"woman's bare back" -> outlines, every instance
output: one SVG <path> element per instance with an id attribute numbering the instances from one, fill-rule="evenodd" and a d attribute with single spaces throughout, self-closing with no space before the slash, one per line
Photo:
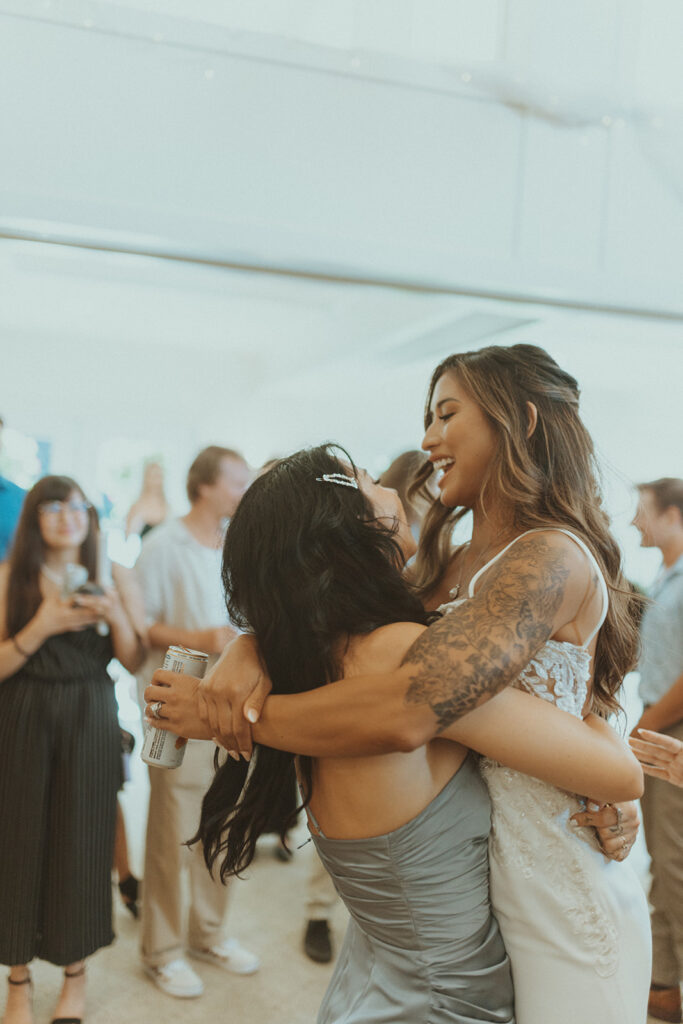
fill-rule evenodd
<path id="1" fill-rule="evenodd" d="M 414 751 L 362 757 L 320 758 L 314 761 L 311 809 L 324 834 L 331 838 L 359 838 L 385 834 L 412 820 L 440 791 L 461 765 L 467 753 L 467 748 L 451 741 L 436 739 Z M 425 627 L 414 623 L 394 623 L 380 628 L 367 635 L 352 638 L 343 661 L 344 678 L 372 673 L 389 672 L 399 666 L 405 653 Z"/>

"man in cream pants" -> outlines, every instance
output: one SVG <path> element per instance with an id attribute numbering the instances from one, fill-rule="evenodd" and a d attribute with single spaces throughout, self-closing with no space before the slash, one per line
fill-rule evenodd
<path id="1" fill-rule="evenodd" d="M 259 959 L 232 939 L 226 940 L 223 929 L 229 890 L 209 875 L 199 844 L 189 849 L 181 844 L 194 835 L 199 822 L 201 800 L 213 777 L 213 744 L 190 740 L 181 767 L 171 770 L 149 766 L 150 788 L 142 909 L 142 957 L 146 972 L 163 992 L 181 998 L 201 996 L 204 984 L 184 954 L 237 974 L 250 974 L 259 968 Z M 151 651 L 137 679 L 140 696 L 162 662 L 167 646 L 178 644 L 210 654 L 209 667 L 235 634 L 229 625 L 221 587 L 220 570 L 224 523 L 234 512 L 251 478 L 244 459 L 231 449 L 212 446 L 201 451 L 188 470 L 187 491 L 191 507 L 186 516 L 163 523 L 150 532 L 144 542 L 136 568 L 145 599 Z M 183 908 L 181 880 L 183 869 L 188 870 L 190 898 L 187 940 L 183 934 Z"/>

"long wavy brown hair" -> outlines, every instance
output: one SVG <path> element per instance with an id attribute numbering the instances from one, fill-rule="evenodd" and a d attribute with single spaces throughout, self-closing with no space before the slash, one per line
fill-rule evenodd
<path id="1" fill-rule="evenodd" d="M 519 532 L 539 527 L 562 526 L 576 533 L 588 545 L 602 571 L 611 595 L 607 615 L 599 633 L 594 662 L 593 709 L 602 715 L 620 709 L 616 694 L 626 673 L 634 668 L 637 659 L 639 599 L 623 576 L 621 552 L 610 531 L 608 515 L 604 511 L 593 442 L 579 415 L 579 387 L 574 377 L 560 367 L 543 348 L 521 343 L 510 347 L 493 346 L 450 356 L 437 366 L 432 376 L 425 409 L 425 427 L 430 423 L 430 408 L 436 384 L 444 374 L 452 373 L 488 418 L 498 436 L 498 446 L 481 491 L 482 509 L 498 505 L 512 509 L 512 527 Z M 428 463 L 418 474 L 411 490 L 430 497 L 432 504 L 424 522 L 412 578 L 424 600 L 431 595 L 443 579 L 453 552 L 452 535 L 455 524 L 470 510 L 463 507 L 447 508 L 433 498 L 426 486 L 434 468 Z M 527 402 L 535 404 L 538 413 L 537 426 L 529 438 Z"/>
<path id="2" fill-rule="evenodd" d="M 70 477 L 50 475 L 39 480 L 26 495 L 9 557 L 6 624 L 8 637 L 12 637 L 30 621 L 41 603 L 40 571 L 45 559 L 45 546 L 39 524 L 40 505 L 50 501 L 66 501 L 74 491 L 85 501 L 85 497 L 79 485 Z M 79 561 L 88 571 L 90 580 L 94 581 L 96 574 L 98 520 L 96 511 L 91 506 L 88 511 L 89 531 L 79 551 Z"/>

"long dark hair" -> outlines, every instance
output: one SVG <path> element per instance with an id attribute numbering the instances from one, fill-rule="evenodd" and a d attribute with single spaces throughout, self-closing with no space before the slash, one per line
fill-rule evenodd
<path id="1" fill-rule="evenodd" d="M 595 556 L 611 593 L 607 616 L 599 634 L 594 661 L 593 710 L 603 714 L 620 709 L 615 695 L 626 673 L 636 665 L 638 646 L 637 627 L 639 600 L 623 577 L 621 553 L 604 510 L 593 442 L 579 414 L 579 386 L 574 376 L 562 369 L 548 353 L 538 346 L 520 344 L 509 347 L 493 346 L 450 356 L 434 369 L 424 412 L 426 428 L 431 420 L 430 406 L 436 385 L 444 374 L 452 373 L 485 414 L 498 435 L 499 442 L 480 497 L 483 508 L 497 500 L 512 510 L 512 526 L 520 531 L 551 526 L 566 527 L 582 538 Z M 447 569 L 452 551 L 451 538 L 455 523 L 467 513 L 467 508 L 448 509 L 432 498 L 432 506 L 424 522 L 412 579 L 424 599 L 434 592 Z M 429 462 L 419 474 L 413 489 L 429 494 L 424 487 L 434 468 Z M 527 401 L 536 405 L 538 416 L 535 431 L 528 437 Z"/>
<path id="2" fill-rule="evenodd" d="M 26 495 L 9 557 L 6 624 L 8 636 L 12 637 L 27 624 L 35 614 L 42 600 L 39 583 L 41 567 L 45 560 L 46 551 L 39 524 L 39 509 L 43 503 L 53 501 L 66 501 L 73 492 L 77 492 L 85 502 L 85 497 L 81 488 L 73 479 L 65 476 L 49 475 L 39 480 Z M 96 575 L 98 522 L 95 510 L 91 506 L 88 511 L 89 530 L 79 552 L 79 561 L 88 571 L 89 579 L 94 580 Z"/>
<path id="3" fill-rule="evenodd" d="M 393 531 L 376 519 L 371 503 L 359 489 L 322 480 L 325 474 L 357 475 L 351 459 L 343 449 L 327 444 L 283 458 L 249 487 L 230 523 L 223 551 L 222 576 L 230 618 L 241 628 L 255 633 L 263 663 L 272 681 L 273 693 L 286 694 L 307 691 L 340 677 L 347 640 L 390 623 L 402 621 L 427 622 L 423 606 L 402 573 L 404 559 Z M 297 813 L 278 812 L 294 776 L 294 755 L 257 744 L 250 765 L 230 759 L 220 766 L 203 802 L 199 830 L 191 842 L 202 841 L 208 868 L 223 854 L 220 879 L 242 872 L 252 861 L 258 836 L 274 821 L 283 840 Z M 310 796 L 312 776 L 310 758 L 299 759 L 304 805 Z"/>

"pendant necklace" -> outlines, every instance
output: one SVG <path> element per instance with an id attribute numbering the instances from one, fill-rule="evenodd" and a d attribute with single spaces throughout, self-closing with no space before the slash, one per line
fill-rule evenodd
<path id="1" fill-rule="evenodd" d="M 483 564 L 487 554 L 496 547 L 500 541 L 502 534 L 500 534 L 488 545 L 484 548 L 471 567 L 473 573 Z M 464 575 L 464 552 L 458 581 L 454 587 L 449 590 L 449 595 L 451 600 L 457 600 L 461 588 Z M 468 542 L 463 546 L 469 551 L 472 542 Z"/>
<path id="2" fill-rule="evenodd" d="M 453 600 L 457 600 L 460 590 L 464 573 L 464 557 L 465 553 L 463 550 L 463 557 L 458 581 L 454 587 L 449 590 L 449 597 Z M 465 546 L 468 551 L 470 547 L 469 541 Z"/>

